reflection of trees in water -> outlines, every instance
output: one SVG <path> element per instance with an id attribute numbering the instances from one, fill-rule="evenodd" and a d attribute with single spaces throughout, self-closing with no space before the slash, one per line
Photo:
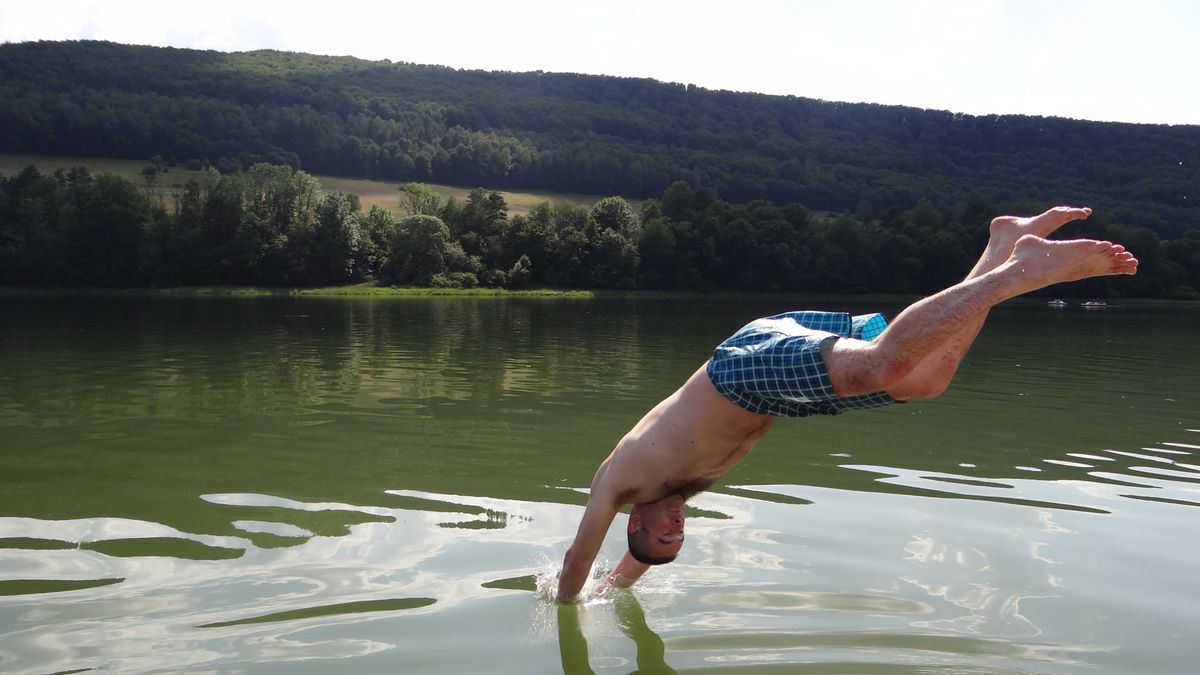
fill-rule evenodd
<path id="1" fill-rule="evenodd" d="M 26 317 L 5 337 L 6 367 L 52 368 L 60 392 L 37 400 L 38 390 L 23 391 L 22 407 L 42 406 L 39 417 L 46 421 L 58 414 L 142 414 L 149 412 L 187 416 L 211 409 L 226 411 L 239 408 L 281 413 L 364 389 L 380 388 L 391 394 L 415 399 L 437 397 L 453 400 L 497 398 L 507 392 L 544 393 L 619 382 L 636 369 L 637 329 L 632 316 L 615 325 L 591 315 L 586 303 L 455 299 L 367 301 L 272 299 L 73 299 L 50 302 L 51 308 Z M 602 371 L 579 369 L 578 364 L 597 362 L 600 352 L 607 367 Z M 104 391 L 91 385 L 103 377 Z"/>
<path id="2" fill-rule="evenodd" d="M 596 316 L 591 303 L 575 301 L 548 301 L 434 299 L 429 301 L 375 304 L 365 349 L 375 384 L 385 383 L 396 393 L 414 398 L 439 397 L 455 400 L 469 399 L 486 401 L 513 394 L 536 394 L 544 397 L 584 389 L 603 389 L 625 380 L 637 368 L 638 334 L 635 316 L 621 317 L 618 321 Z"/>
<path id="3" fill-rule="evenodd" d="M 358 404 L 415 402 L 430 399 L 490 402 L 517 395 L 544 399 L 587 392 L 605 400 L 636 394 L 647 370 L 691 371 L 706 358 L 710 340 L 671 350 L 681 328 L 680 312 L 667 317 L 657 308 L 632 301 L 431 298 L 394 300 L 163 298 L 80 298 L 24 301 L 41 308 L 27 314 L 5 337 L 6 367 L 52 369 L 58 391 L 27 389 L 17 407 L 30 411 L 44 425 L 62 417 L 167 416 L 189 419 L 244 413 L 289 414 L 332 401 Z M 9 375 L 37 381 L 40 370 Z M 657 399 L 645 398 L 637 406 L 647 410 Z"/>
<path id="4" fill-rule="evenodd" d="M 111 514 L 170 524 L 191 532 L 234 533 L 198 501 L 199 494 L 245 492 L 364 504 L 386 502 L 383 490 L 398 488 L 535 499 L 574 500 L 578 496 L 546 485 L 585 486 L 599 460 L 628 426 L 664 392 L 639 392 L 658 371 L 687 372 L 701 361 L 696 349 L 670 353 L 658 347 L 671 320 L 626 302 L 469 299 L 359 300 L 276 298 L 41 297 L 5 300 L 0 349 L 0 424 L 13 451 L 1 467 L 14 483 L 2 499 L 7 513 L 66 518 Z"/>

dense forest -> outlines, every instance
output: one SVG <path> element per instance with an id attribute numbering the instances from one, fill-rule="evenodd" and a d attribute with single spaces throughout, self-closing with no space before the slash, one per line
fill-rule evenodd
<path id="1" fill-rule="evenodd" d="M 715 191 L 730 202 L 800 203 L 811 209 L 849 213 L 866 222 L 927 199 L 939 211 L 982 198 L 1003 206 L 1020 201 L 1089 204 L 1123 222 L 1150 228 L 1164 238 L 1174 238 L 1200 223 L 1200 127 L 1106 123 L 1026 116 L 969 116 L 943 111 L 719 91 L 642 79 L 550 73 L 489 72 L 270 51 L 230 53 L 85 42 L 39 42 L 0 45 L 0 153 L 27 153 L 143 159 L 158 155 L 180 162 L 207 163 L 229 171 L 259 162 L 289 165 L 313 173 L 502 188 L 531 188 L 641 198 L 659 195 L 677 180 Z"/>
<path id="2" fill-rule="evenodd" d="M 0 44 L 0 152 L 156 159 L 150 173 L 174 164 L 211 170 L 171 196 L 82 168 L 45 176 L 32 169 L 0 179 L 0 285 L 122 286 L 195 284 L 320 285 L 361 281 L 456 286 L 540 285 L 627 288 L 925 292 L 953 282 L 971 265 L 992 214 L 1031 213 L 1054 203 L 1088 204 L 1098 209 L 1085 232 L 1125 242 L 1144 262 L 1136 280 L 1088 282 L 1076 293 L 1194 298 L 1200 288 L 1200 127 L 1105 123 L 1023 116 L 976 117 L 930 110 L 718 91 L 641 79 L 564 74 L 488 72 L 267 51 L 235 54 L 93 42 Z M 324 194 L 312 173 L 408 180 L 397 210 L 362 210 L 354 195 Z M 499 188 L 545 189 L 648 199 L 636 214 L 622 198 L 606 198 L 592 208 L 545 203 L 527 215 L 509 216 Z M 440 199 L 421 182 L 484 185 L 463 202 Z"/>
<path id="3" fill-rule="evenodd" d="M 462 201 L 441 197 L 423 184 L 407 183 L 397 196 L 397 212 L 376 206 L 364 214 L 356 196 L 322 190 L 316 178 L 290 167 L 261 163 L 227 175 L 210 168 L 199 180 L 190 180 L 169 199 L 161 192 L 109 174 L 94 176 L 83 167 L 44 176 L 32 166 L 12 177 L 0 177 L 0 285 L 91 287 L 210 285 L 315 286 L 365 282 L 446 287 L 566 287 L 695 290 L 926 293 L 959 281 L 983 247 L 994 205 L 984 201 L 962 202 L 943 212 L 924 199 L 911 209 L 866 222 L 849 215 L 816 217 L 804 207 L 759 201 L 737 204 L 722 200 L 716 192 L 677 181 L 635 213 L 624 198 L 608 197 L 589 207 L 542 202 L 525 215 L 510 215 L 501 194 L 476 188 Z M 1200 229 L 1164 243 L 1149 229 L 1124 227 L 1099 216 L 1087 223 L 1087 233 L 1127 243 L 1143 262 L 1137 277 L 1094 279 L 1074 284 L 1069 293 L 1079 295 L 1200 298 Z"/>

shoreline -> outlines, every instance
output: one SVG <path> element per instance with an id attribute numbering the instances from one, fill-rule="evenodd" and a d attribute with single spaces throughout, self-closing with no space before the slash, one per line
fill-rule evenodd
<path id="1" fill-rule="evenodd" d="M 782 299 L 791 303 L 838 302 L 875 303 L 905 306 L 917 300 L 919 296 L 881 293 L 851 294 L 733 291 L 686 291 L 542 288 L 515 290 L 496 288 L 474 288 L 470 289 L 352 285 L 308 288 L 289 287 L 279 288 L 240 286 L 192 286 L 149 288 L 68 288 L 0 287 L 0 298 L 74 297 L 119 298 L 245 298 L 415 299 L 428 298 L 588 300 L 733 300 L 753 298 L 763 300 Z M 1108 298 L 1107 309 L 1135 308 L 1200 309 L 1200 301 L 1153 298 Z M 1000 306 L 1021 307 L 1045 307 L 1048 297 L 1020 297 L 1005 302 Z M 1093 298 L 1065 296 L 1071 308 L 1077 308 L 1082 301 Z"/>

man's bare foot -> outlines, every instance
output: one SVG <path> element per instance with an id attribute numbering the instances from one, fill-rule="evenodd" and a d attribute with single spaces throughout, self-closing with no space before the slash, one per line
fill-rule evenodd
<path id="1" fill-rule="evenodd" d="M 1037 216 L 1028 217 L 1000 216 L 993 219 L 989 226 L 990 235 L 988 243 L 980 259 L 967 277 L 968 279 L 978 276 L 994 269 L 1009 258 L 1018 239 L 1026 235 L 1032 235 L 1042 238 L 1047 237 L 1067 222 L 1090 217 L 1092 208 L 1059 206 L 1050 209 Z"/>
<path id="2" fill-rule="evenodd" d="M 1035 288 L 1099 276 L 1136 274 L 1138 265 L 1137 259 L 1121 245 L 1109 242 L 1086 239 L 1052 241 L 1030 234 L 1019 237 L 1009 260 Z"/>
<path id="3" fill-rule="evenodd" d="M 993 237 L 998 236 L 1008 238 L 1014 242 L 1022 236 L 1028 234 L 1043 238 L 1047 237 L 1066 223 L 1074 220 L 1085 219 L 1091 215 L 1092 211 L 1091 207 L 1078 207 L 1056 206 L 1036 216 L 1027 217 L 1002 216 L 992 219 L 990 226 L 990 232 Z"/>

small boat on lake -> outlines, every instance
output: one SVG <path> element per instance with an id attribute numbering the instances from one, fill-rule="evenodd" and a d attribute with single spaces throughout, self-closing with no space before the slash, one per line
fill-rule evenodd
<path id="1" fill-rule="evenodd" d="M 1056 308 L 1064 308 L 1067 306 L 1067 302 L 1061 299 L 1053 299 L 1047 303 L 1049 307 Z"/>
<path id="2" fill-rule="evenodd" d="M 1081 307 L 1085 309 L 1103 309 L 1107 307 L 1106 302 L 1100 301 L 1088 301 L 1081 304 Z"/>

